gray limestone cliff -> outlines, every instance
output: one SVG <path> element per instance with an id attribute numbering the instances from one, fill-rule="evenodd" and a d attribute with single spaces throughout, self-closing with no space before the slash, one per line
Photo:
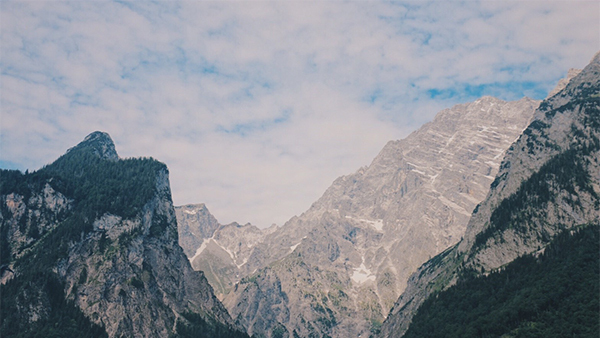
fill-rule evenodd
<path id="1" fill-rule="evenodd" d="M 304 213 L 246 246 L 246 250 L 220 256 L 231 256 L 235 262 L 223 269 L 223 275 L 234 285 L 223 301 L 234 319 L 244 325 L 250 334 L 289 337 L 297 336 L 340 337 L 365 336 L 378 329 L 389 310 L 405 288 L 409 277 L 423 262 L 459 241 L 463 235 L 471 212 L 485 196 L 499 168 L 503 154 L 529 123 L 539 102 L 525 98 L 519 101 L 507 102 L 491 97 L 484 97 L 474 102 L 459 105 L 441 112 L 432 121 L 402 140 L 389 142 L 371 164 L 350 175 L 341 177 Z M 212 240 L 203 243 L 200 252 L 206 252 Z M 231 271 L 239 272 L 237 279 Z"/>
<path id="2" fill-rule="evenodd" d="M 501 267 L 522 255 L 542 250 L 558 232 L 581 225 L 600 223 L 599 201 L 600 184 L 600 55 L 598 53 L 582 72 L 570 72 L 573 77 L 562 89 L 542 102 L 536 111 L 532 122 L 515 143 L 511 145 L 504 158 L 485 200 L 477 207 L 469 221 L 464 238 L 459 243 L 423 264 L 410 278 L 407 287 L 392 309 L 381 330 L 380 337 L 400 337 L 406 332 L 417 309 L 429 295 L 455 284 L 461 272 L 465 270 L 490 272 Z"/>
<path id="3" fill-rule="evenodd" d="M 211 237 L 220 225 L 213 215 L 208 210 L 204 204 L 177 206 L 175 208 L 176 217 L 178 224 L 179 243 L 187 257 L 193 257 L 197 249 L 201 246 L 204 239 Z"/>
<path id="4" fill-rule="evenodd" d="M 89 325 L 104 332 L 109 337 L 165 337 L 181 335 L 188 329 L 200 325 L 243 336 L 241 327 L 236 326 L 202 274 L 192 269 L 178 241 L 177 227 L 166 166 L 152 159 L 119 159 L 112 141 L 107 133 L 95 132 L 56 161 L 34 173 L 24 173 L 2 170 L 0 193 L 2 263 L 8 265 L 13 273 L 3 274 L 2 289 L 3 314 L 2 330 L 7 336 L 32 330 L 65 336 L 87 329 L 75 325 Z"/>
<path id="5" fill-rule="evenodd" d="M 176 215 L 178 224 L 179 242 L 187 256 L 194 270 L 203 271 L 207 279 L 215 291 L 218 298 L 222 299 L 242 277 L 253 271 L 248 271 L 249 266 L 247 262 L 255 246 L 264 240 L 266 236 L 276 230 L 276 225 L 264 230 L 250 224 L 241 225 L 235 222 L 227 225 L 220 224 L 208 210 L 204 204 L 175 206 Z"/>

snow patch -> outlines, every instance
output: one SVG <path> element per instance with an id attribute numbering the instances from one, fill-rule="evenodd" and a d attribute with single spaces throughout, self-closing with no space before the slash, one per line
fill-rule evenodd
<path id="1" fill-rule="evenodd" d="M 376 230 L 381 231 L 382 231 L 383 227 L 383 219 L 371 220 L 354 218 L 350 216 L 345 216 L 345 218 L 350 219 L 352 219 L 361 222 L 366 223 L 375 228 Z"/>
<path id="2" fill-rule="evenodd" d="M 458 133 L 459 132 L 455 132 L 446 143 L 445 147 L 447 147 L 455 138 Z"/>
<path id="3" fill-rule="evenodd" d="M 411 169 L 411 171 L 412 171 L 425 176 L 429 176 L 424 172 L 416 169 Z"/>
<path id="4" fill-rule="evenodd" d="M 241 264 L 237 264 L 236 259 L 236 255 L 232 251 L 221 245 L 214 239 L 214 238 L 204 239 L 201 245 L 196 251 L 194 255 L 194 256 L 189 259 L 189 260 L 191 264 L 195 259 L 201 255 L 203 251 L 207 248 L 207 243 L 208 245 L 211 241 L 226 252 L 230 257 L 232 261 L 238 268 L 238 269 L 242 266 L 247 263 L 248 259 L 246 256 Z"/>
<path id="5" fill-rule="evenodd" d="M 306 239 L 308 237 L 306 236 L 305 236 L 300 240 L 301 241 L 291 246 L 290 247 L 290 252 L 293 252 L 296 248 L 297 246 L 301 244 L 302 240 Z"/>
<path id="6" fill-rule="evenodd" d="M 215 243 L 225 251 L 227 252 L 231 259 L 234 263 L 235 265 L 236 259 L 236 255 L 227 248 L 222 246 L 217 242 L 215 240 Z"/>
<path id="7" fill-rule="evenodd" d="M 407 161 L 405 162 L 411 166 L 418 168 L 426 168 L 428 167 L 418 165 Z"/>
<path id="8" fill-rule="evenodd" d="M 190 210 L 192 211 L 188 210 L 184 210 L 184 213 L 192 215 L 195 215 L 197 212 L 197 210 Z"/>
<path id="9" fill-rule="evenodd" d="M 365 267 L 364 262 L 357 268 L 355 268 L 351 278 L 355 283 L 361 284 L 370 281 L 374 282 L 376 280 L 376 276 L 372 274 L 372 272 L 368 269 Z"/>
<path id="10" fill-rule="evenodd" d="M 237 267 L 239 269 L 248 262 L 248 257 L 245 257 L 242 262 L 242 263 L 238 265 L 234 260 L 234 263 Z"/>
<path id="11" fill-rule="evenodd" d="M 196 251 L 194 255 L 194 256 L 189 259 L 190 263 L 191 263 L 203 252 L 207 245 L 207 241 L 210 241 L 211 239 L 206 240 L 205 238 L 202 243 L 201 245 Z"/>

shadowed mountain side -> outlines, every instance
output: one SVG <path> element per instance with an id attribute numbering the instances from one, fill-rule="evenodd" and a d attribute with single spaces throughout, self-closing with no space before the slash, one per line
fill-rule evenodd
<path id="1" fill-rule="evenodd" d="M 185 337 L 201 328 L 206 335 L 216 337 L 248 337 L 234 323 L 201 272 L 193 271 L 177 240 L 177 229 L 166 165 L 152 159 L 119 159 L 112 141 L 107 133 L 95 132 L 54 162 L 35 172 L 24 174 L 17 171 L 2 170 L 0 177 L 0 241 L 2 263 L 11 267 L 14 273 L 2 279 L 1 331 L 3 337 L 47 336 L 74 337 L 88 336 L 129 337 L 159 337 L 176 336 Z"/>

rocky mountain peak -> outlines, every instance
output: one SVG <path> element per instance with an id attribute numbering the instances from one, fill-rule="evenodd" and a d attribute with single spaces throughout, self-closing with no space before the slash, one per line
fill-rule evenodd
<path id="1" fill-rule="evenodd" d="M 560 80 L 559 81 L 555 87 L 548 95 L 548 97 L 551 97 L 563 90 L 571 80 L 581 72 L 581 69 L 576 69 L 573 68 L 569 69 L 566 77 Z"/>
<path id="2" fill-rule="evenodd" d="M 416 311 L 429 295 L 451 287 L 461 280 L 464 271 L 471 271 L 477 274 L 497 271 L 520 256 L 542 252 L 547 245 L 562 231 L 599 223 L 598 209 L 600 192 L 600 129 L 599 117 L 600 54 L 596 54 L 589 65 L 572 77 L 563 89 L 543 101 L 535 112 L 533 120 L 507 151 L 486 197 L 475 209 L 468 223 L 463 239 L 456 245 L 427 261 L 410 277 L 407 287 L 392 309 L 381 330 L 381 337 L 400 337 L 406 332 Z"/>
<path id="3" fill-rule="evenodd" d="M 248 223 L 243 226 L 235 222 L 225 225 L 218 222 L 204 204 L 191 204 L 174 207 L 178 225 L 179 243 L 187 256 L 194 270 L 204 271 L 206 277 L 211 284 L 217 296 L 221 298 L 228 292 L 239 279 L 241 275 L 247 274 L 249 269 L 254 269 L 248 264 L 248 259 L 254 247 L 258 244 L 269 234 L 277 230 L 277 225 L 266 229 L 261 229 Z"/>
<path id="4" fill-rule="evenodd" d="M 110 160 L 118 160 L 119 157 L 116 151 L 114 142 L 108 133 L 99 131 L 95 131 L 84 138 L 84 140 L 74 147 L 69 149 L 68 153 L 76 150 L 83 151 L 87 151 L 91 152 L 95 155 L 103 159 Z"/>
<path id="5" fill-rule="evenodd" d="M 189 204 L 182 206 L 176 207 L 175 210 L 178 224 L 179 242 L 185 253 L 189 258 L 193 257 L 196 251 L 202 244 L 204 239 L 212 237 L 214 233 L 220 225 L 204 204 Z"/>
<path id="6" fill-rule="evenodd" d="M 108 133 L 94 132 L 54 162 L 36 172 L 23 174 L 17 171 L 0 170 L 0 262 L 15 272 L 2 280 L 0 330 L 5 336 L 54 336 L 75 337 L 95 331 L 94 337 L 187 337 L 200 330 L 208 336 L 247 337 L 235 323 L 215 296 L 203 273 L 193 270 L 177 240 L 177 223 L 171 197 L 167 166 L 153 159 L 145 158 L 119 159 Z"/>
<path id="7" fill-rule="evenodd" d="M 367 335 L 378 329 L 391 307 L 397 313 L 399 308 L 393 301 L 413 282 L 408 277 L 425 261 L 438 253 L 456 253 L 456 243 L 461 241 L 473 210 L 486 196 L 499 170 L 504 170 L 500 162 L 507 151 L 529 125 L 540 102 L 526 97 L 509 102 L 486 95 L 473 102 L 456 105 L 439 113 L 432 121 L 402 140 L 390 141 L 371 163 L 352 174 L 338 178 L 306 212 L 289 220 L 283 227 L 267 232 L 236 224 L 220 227 L 197 243 L 196 250 L 190 249 L 192 265 L 195 269 L 207 271 L 209 281 L 221 296 L 231 315 L 253 335 L 268 337 L 353 337 Z M 566 103 L 569 99 L 560 95 L 556 99 Z M 178 213 L 178 218 L 193 211 Z M 443 251 L 452 245 L 455 249 Z"/>
<path id="8" fill-rule="evenodd" d="M 379 325 L 405 286 L 409 275 L 427 259 L 459 241 L 464 232 L 471 212 L 484 197 L 498 169 L 504 152 L 529 123 L 539 102 L 526 98 L 510 102 L 491 97 L 484 97 L 474 102 L 456 105 L 439 113 L 434 119 L 404 139 L 389 142 L 370 164 L 352 174 L 338 178 L 307 211 L 298 217 L 293 218 L 254 247 L 241 269 L 239 282 L 224 300 L 231 314 L 245 326 L 250 334 L 273 336 L 284 327 L 290 335 L 345 337 L 365 335 Z"/>

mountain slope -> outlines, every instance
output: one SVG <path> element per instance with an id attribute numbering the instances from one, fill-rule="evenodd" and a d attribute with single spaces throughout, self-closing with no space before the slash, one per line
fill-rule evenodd
<path id="1" fill-rule="evenodd" d="M 404 337 L 456 338 L 489 336 L 498 337 L 598 337 L 600 330 L 598 318 L 600 311 L 600 285 L 598 281 L 600 274 L 600 241 L 598 224 L 563 232 L 547 246 L 541 256 L 525 255 L 515 260 L 497 272 L 474 278 L 464 278 L 456 285 L 427 299 L 419 309 Z"/>
<path id="2" fill-rule="evenodd" d="M 406 331 L 416 311 L 429 295 L 449 287 L 457 282 L 462 271 L 492 271 L 525 254 L 534 252 L 544 247 L 560 232 L 582 224 L 599 224 L 600 165 L 600 54 L 597 54 L 586 68 L 571 80 L 564 89 L 541 103 L 534 116 L 534 120 L 507 152 L 497 176 L 486 199 L 477 207 L 470 220 L 463 241 L 424 264 L 411 276 L 408 286 L 391 311 L 382 329 L 382 337 L 399 337 Z"/>
<path id="3" fill-rule="evenodd" d="M 194 256 L 198 248 L 200 248 L 204 240 L 211 237 L 220 225 L 213 215 L 208 210 L 204 204 L 195 205 L 175 206 L 175 212 L 178 225 L 179 242 L 184 251 L 185 254 L 190 258 Z"/>
<path id="4" fill-rule="evenodd" d="M 164 337 L 174 335 L 185 336 L 196 327 L 205 327 L 207 334 L 242 337 L 246 336 L 233 323 L 226 310 L 213 294 L 212 289 L 201 273 L 192 270 L 177 240 L 177 231 L 166 166 L 152 159 L 119 159 L 112 141 L 107 133 L 95 132 L 53 163 L 33 173 L 2 170 L 0 178 L 0 202 L 2 260 L 13 272 L 3 270 L 2 287 L 1 328 L 4 336 L 35 336 L 40 330 L 48 336 L 81 336 L 73 326 L 84 332 L 95 332 L 92 336 Z M 94 329 L 86 331 L 85 325 Z"/>
<path id="5" fill-rule="evenodd" d="M 530 98 L 508 103 L 488 96 L 474 102 L 460 105 L 443 111 L 432 121 L 405 139 L 388 143 L 370 165 L 351 175 L 339 178 L 310 209 L 267 236 L 252 248 L 241 269 L 247 273 L 224 300 L 232 316 L 243 324 L 251 334 L 270 336 L 290 336 L 341 337 L 365 335 L 380 325 L 393 303 L 404 289 L 409 275 L 427 259 L 459 241 L 473 209 L 484 197 L 498 169 L 503 153 L 528 124 L 538 103 Z"/>
<path id="6" fill-rule="evenodd" d="M 218 298 L 222 299 L 244 275 L 251 273 L 249 270 L 248 259 L 255 247 L 264 240 L 266 236 L 276 230 L 276 225 L 266 229 L 260 229 L 250 224 L 242 225 L 235 222 L 227 225 L 221 225 L 208 210 L 204 204 L 177 206 L 175 207 L 179 236 L 179 242 L 190 261 L 194 270 L 203 271 L 207 279 L 213 288 Z"/>

